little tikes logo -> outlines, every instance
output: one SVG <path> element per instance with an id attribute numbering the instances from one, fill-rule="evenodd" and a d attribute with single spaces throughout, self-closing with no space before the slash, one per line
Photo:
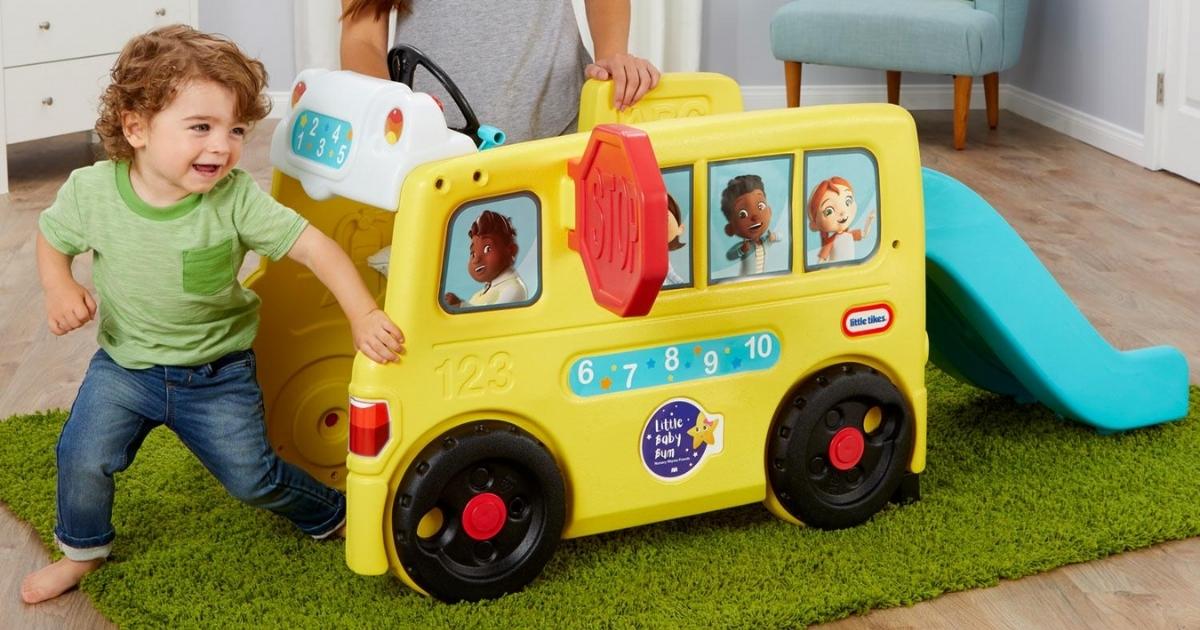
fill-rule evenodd
<path id="1" fill-rule="evenodd" d="M 894 319 L 894 312 L 890 305 L 882 303 L 853 307 L 846 312 L 842 320 L 842 330 L 845 335 L 851 337 L 882 333 L 892 326 Z"/>

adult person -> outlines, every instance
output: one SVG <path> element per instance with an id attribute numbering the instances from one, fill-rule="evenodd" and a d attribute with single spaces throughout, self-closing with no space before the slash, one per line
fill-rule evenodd
<path id="1" fill-rule="evenodd" d="M 649 61 L 628 53 L 630 0 L 585 0 L 587 19 L 596 55 L 590 62 L 581 39 L 570 0 L 507 0 L 503 2 L 468 0 L 342 0 L 341 68 L 387 79 L 386 51 L 396 42 L 416 47 L 442 67 L 467 98 L 481 123 L 499 127 L 511 143 L 572 132 L 576 126 L 581 86 L 585 78 L 614 81 L 614 107 L 620 111 L 634 104 L 659 82 L 660 72 Z M 451 127 L 457 127 L 452 102 L 434 79 L 418 75 L 416 89 L 436 95 L 446 105 Z M 390 11 L 397 9 L 396 32 L 392 43 L 388 41 Z"/>

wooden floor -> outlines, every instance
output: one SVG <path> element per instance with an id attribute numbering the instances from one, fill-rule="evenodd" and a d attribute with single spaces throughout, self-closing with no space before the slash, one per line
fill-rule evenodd
<path id="1" fill-rule="evenodd" d="M 1186 353 L 1195 383 L 1200 365 L 1200 328 L 1193 319 L 1200 300 L 1200 186 L 1169 174 L 1148 171 L 1005 111 L 999 131 L 987 131 L 981 112 L 972 112 L 967 151 L 952 151 L 950 112 L 917 112 L 923 163 L 964 181 L 992 203 L 1027 241 L 1100 332 L 1114 345 L 1123 349 L 1169 343 Z M 880 611 L 829 625 L 834 628 L 1200 628 L 1200 537 L 1058 570 L 985 589 L 951 594 L 907 608 Z M 0 416 L 70 405 L 95 341 L 94 324 L 62 339 L 47 332 L 35 269 L 33 240 L 37 213 L 49 203 L 71 169 L 88 164 L 92 158 L 86 134 L 16 146 L 9 151 L 12 193 L 0 201 Z M 5 628 L 109 627 L 84 595 L 77 592 L 38 607 L 26 607 L 18 599 L 20 577 L 49 560 L 31 529 L 0 507 L 0 623 Z M 254 133 L 242 163 L 266 186 L 270 172 L 266 158 L 270 121 Z M 80 259 L 76 276 L 88 278 L 90 263 Z"/>

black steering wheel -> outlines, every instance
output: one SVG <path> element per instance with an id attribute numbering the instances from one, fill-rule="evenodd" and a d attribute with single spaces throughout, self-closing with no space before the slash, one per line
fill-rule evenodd
<path id="1" fill-rule="evenodd" d="M 418 66 L 426 68 L 451 96 L 466 122 L 465 127 L 452 129 L 468 136 L 479 146 L 485 142 L 485 138 L 480 134 L 481 125 L 466 98 L 444 70 L 418 49 L 412 46 L 402 44 L 394 47 L 388 52 L 387 63 L 391 80 L 400 82 L 412 89 L 414 74 Z M 503 143 L 503 133 L 499 132 L 499 142 L 493 141 L 493 145 Z M 491 127 L 489 131 L 498 131 Z"/>

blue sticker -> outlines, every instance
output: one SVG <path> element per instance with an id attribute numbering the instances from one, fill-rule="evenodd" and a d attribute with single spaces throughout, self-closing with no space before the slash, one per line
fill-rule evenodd
<path id="1" fill-rule="evenodd" d="M 650 474 L 664 481 L 679 481 L 696 471 L 706 458 L 720 453 L 723 449 L 723 416 L 706 412 L 696 401 L 685 398 L 677 398 L 668 401 L 657 408 L 646 423 L 640 439 L 640 448 L 643 465 Z"/>
<path id="2" fill-rule="evenodd" d="M 775 365 L 782 350 L 778 338 L 771 332 L 759 332 L 751 334 L 689 342 L 580 358 L 573 362 L 570 369 L 569 380 L 571 391 L 578 396 L 594 396 L 660 386 L 767 369 Z"/>
<path id="3" fill-rule="evenodd" d="M 291 151 L 296 155 L 334 169 L 340 169 L 344 165 L 352 144 L 353 133 L 351 124 L 343 120 L 308 110 L 302 110 L 296 115 L 291 134 Z"/>

